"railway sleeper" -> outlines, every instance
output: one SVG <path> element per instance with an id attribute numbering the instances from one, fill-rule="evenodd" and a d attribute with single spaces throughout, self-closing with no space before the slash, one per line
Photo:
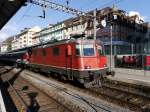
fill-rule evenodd
<path id="1" fill-rule="evenodd" d="M 89 88 L 93 88 L 102 87 L 102 83 L 100 79 L 101 78 L 95 78 L 94 80 L 90 82 L 86 82 L 84 85 L 84 87 Z"/>

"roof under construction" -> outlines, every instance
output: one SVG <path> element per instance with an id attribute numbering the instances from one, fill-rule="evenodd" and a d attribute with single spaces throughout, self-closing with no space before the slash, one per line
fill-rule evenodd
<path id="1" fill-rule="evenodd" d="M 5 25 L 16 12 L 20 9 L 22 5 L 24 5 L 26 0 L 0 0 L 0 29 Z"/>

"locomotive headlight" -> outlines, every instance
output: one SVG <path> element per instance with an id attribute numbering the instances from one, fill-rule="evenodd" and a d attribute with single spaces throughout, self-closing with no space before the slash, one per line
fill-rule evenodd
<path id="1" fill-rule="evenodd" d="M 91 69 L 91 66 L 84 66 L 85 69 Z"/>
<path id="2" fill-rule="evenodd" d="M 105 65 L 104 63 L 104 67 L 107 67 L 106 63 Z"/>

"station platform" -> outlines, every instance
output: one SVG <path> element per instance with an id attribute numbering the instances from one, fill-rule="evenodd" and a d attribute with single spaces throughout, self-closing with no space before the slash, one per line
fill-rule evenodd
<path id="1" fill-rule="evenodd" d="M 131 83 L 139 85 L 149 86 L 150 88 L 150 71 L 142 70 L 129 69 L 125 68 L 113 68 L 113 69 L 115 72 L 115 76 L 113 77 L 110 76 L 109 79 L 114 80 L 116 80 L 124 82 Z"/>
<path id="2" fill-rule="evenodd" d="M 0 112 L 6 112 L 6 110 L 4 102 L 1 91 L 0 89 Z"/>

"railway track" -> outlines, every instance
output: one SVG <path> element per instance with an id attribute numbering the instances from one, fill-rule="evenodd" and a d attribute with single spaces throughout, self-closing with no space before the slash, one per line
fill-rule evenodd
<path id="1" fill-rule="evenodd" d="M 47 82 L 36 76 L 30 75 L 29 73 L 25 73 L 28 75 L 34 78 L 35 79 L 39 80 L 49 86 L 57 89 L 64 92 L 65 93 L 70 96 L 74 96 L 73 97 L 82 101 L 88 105 L 92 110 L 92 112 L 102 112 L 100 111 L 107 112 L 113 112 L 110 108 L 105 106 L 106 105 L 100 105 L 102 106 L 96 105 L 96 104 L 89 101 L 85 99 L 81 96 L 77 94 L 75 94 L 72 92 L 68 92 L 66 88 L 63 88 L 59 86 L 58 85 L 53 83 Z"/>
<path id="2" fill-rule="evenodd" d="M 67 85 L 68 86 L 82 92 L 87 93 L 91 95 L 95 96 L 99 98 L 101 98 L 109 102 L 112 102 L 122 107 L 128 108 L 132 111 L 143 112 L 149 112 L 150 110 L 150 90 L 149 92 L 150 88 L 149 87 L 143 86 L 132 84 L 121 82 L 117 81 L 109 80 L 106 79 L 102 84 L 102 87 L 98 88 L 84 89 L 86 88 L 75 87 L 67 83 Z M 58 80 L 58 83 L 61 83 L 66 84 L 66 83 L 60 82 Z M 95 107 L 97 106 L 89 103 L 91 105 Z M 108 110 L 107 110 L 108 112 L 110 111 Z M 52 86 L 51 83 L 50 85 Z"/>
<path id="3" fill-rule="evenodd" d="M 4 74 L 1 76 L 4 82 L 5 81 L 9 85 L 8 92 L 12 99 L 15 105 L 17 110 L 13 110 L 11 111 L 26 112 L 74 112 L 71 110 L 67 107 L 62 104 L 47 94 L 40 90 L 34 86 L 29 82 L 22 78 L 18 76 L 16 76 L 16 74 L 13 76 L 9 73 Z M 13 78 L 16 78 L 15 81 L 11 82 L 13 81 L 9 80 Z"/>
<path id="4" fill-rule="evenodd" d="M 75 87 L 71 85 L 67 84 L 69 87 L 79 90 L 77 91 L 82 91 L 82 92 L 90 94 L 103 99 L 109 102 L 112 102 L 122 107 L 128 108 L 132 111 L 136 111 L 138 112 L 140 111 L 145 112 L 149 112 L 150 110 L 150 87 L 139 85 L 127 83 L 118 81 L 110 80 L 106 79 L 102 84 L 102 87 L 98 88 L 84 89 L 86 88 Z M 60 83 L 62 83 L 61 81 Z"/>
<path id="5" fill-rule="evenodd" d="M 122 107 L 128 108 L 133 111 L 142 112 L 149 112 L 150 110 L 150 100 L 149 89 L 150 88 L 141 86 L 125 83 L 117 81 L 105 80 L 101 88 L 95 88 L 87 89 L 73 86 L 67 83 L 62 82 L 58 81 L 56 82 L 65 85 L 65 87 L 75 89 L 73 90 L 77 90 L 81 92 L 89 94 L 97 98 L 103 99 L 109 102 L 111 102 L 118 105 Z M 106 112 L 111 112 L 111 111 L 108 106 L 108 108 L 107 108 L 104 106 L 99 106 L 94 103 L 92 103 L 90 102 L 78 95 L 74 95 L 67 92 L 66 89 L 63 89 L 56 85 L 51 83 L 45 82 L 36 76 L 36 77 L 33 76 L 29 74 L 25 74 L 31 76 L 35 79 L 39 80 L 43 82 L 47 85 L 51 86 L 55 88 L 60 89 L 60 91 L 64 91 L 64 92 L 81 100 L 87 103 L 93 110 L 93 112 L 98 112 L 99 108 L 100 109 Z M 24 89 L 28 87 L 24 86 L 23 85 Z M 17 84 L 21 83 L 22 84 L 24 82 L 20 82 Z M 20 90 L 21 88 L 18 89 L 20 93 Z M 56 81 L 57 80 L 53 79 L 54 80 Z M 41 100 L 40 102 L 42 102 Z M 29 105 L 28 103 L 27 105 Z"/>
<path id="6" fill-rule="evenodd" d="M 106 82 L 102 83 L 102 87 L 100 88 L 94 88 L 88 89 L 91 93 L 96 95 L 100 97 L 102 97 L 107 100 L 115 103 L 121 106 L 124 106 L 129 108 L 130 110 L 135 111 L 149 112 L 150 110 L 150 95 L 148 90 L 150 90 L 150 88 L 146 87 L 140 88 L 143 86 L 140 86 L 132 84 L 125 83 L 117 81 L 113 81 L 107 80 Z"/>

